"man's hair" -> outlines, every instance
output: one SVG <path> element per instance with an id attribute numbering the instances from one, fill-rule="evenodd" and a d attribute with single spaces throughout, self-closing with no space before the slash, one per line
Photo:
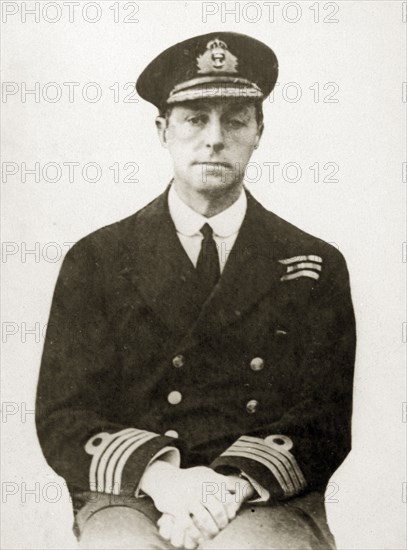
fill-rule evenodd
<path id="1" fill-rule="evenodd" d="M 263 113 L 262 100 L 257 99 L 245 98 L 231 98 L 231 100 L 235 100 L 235 102 L 244 105 L 254 105 L 255 109 L 256 120 L 259 127 L 263 124 L 264 117 Z M 173 107 L 177 105 L 180 106 L 189 106 L 192 102 L 186 101 L 175 104 L 166 104 L 159 109 L 159 116 L 166 118 L 168 125 L 168 120 L 172 111 Z M 218 101 L 222 101 L 223 99 L 219 97 Z M 216 101 L 216 98 L 210 100 L 212 101 Z"/>

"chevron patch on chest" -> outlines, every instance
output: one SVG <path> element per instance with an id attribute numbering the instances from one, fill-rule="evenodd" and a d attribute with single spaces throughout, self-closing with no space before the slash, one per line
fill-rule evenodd
<path id="1" fill-rule="evenodd" d="M 322 268 L 322 263 L 323 261 L 321 257 L 316 255 L 302 255 L 280 260 L 278 261 L 286 267 L 286 273 L 279 279 L 282 281 L 286 281 L 296 279 L 303 277 L 308 277 L 317 280 L 319 279 Z"/>

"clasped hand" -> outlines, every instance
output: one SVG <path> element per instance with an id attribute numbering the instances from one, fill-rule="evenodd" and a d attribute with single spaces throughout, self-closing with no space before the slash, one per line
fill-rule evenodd
<path id="1" fill-rule="evenodd" d="M 166 462 L 157 460 L 149 468 L 143 477 L 141 489 L 151 497 L 157 509 L 163 513 L 157 524 L 161 536 L 175 547 L 193 550 L 204 540 L 215 537 L 236 515 L 242 503 L 254 494 L 254 490 L 249 482 L 236 476 L 224 476 L 207 467 L 201 466 L 184 469 L 177 468 Z"/>

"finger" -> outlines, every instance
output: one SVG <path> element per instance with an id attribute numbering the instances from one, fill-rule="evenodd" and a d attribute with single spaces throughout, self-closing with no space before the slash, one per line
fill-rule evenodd
<path id="1" fill-rule="evenodd" d="M 156 524 L 159 526 L 159 532 L 164 540 L 170 541 L 174 533 L 174 545 L 178 544 L 178 536 L 183 530 L 184 534 L 184 539 L 183 546 L 189 550 L 194 550 L 203 539 L 201 532 L 196 527 L 191 518 L 186 527 L 186 519 L 179 519 L 169 514 L 163 514 Z"/>
<path id="2" fill-rule="evenodd" d="M 214 537 L 219 533 L 219 529 L 217 525 L 211 515 L 205 507 L 199 502 L 194 502 L 189 505 L 188 509 L 192 516 L 193 521 L 205 539 Z"/>
<path id="3" fill-rule="evenodd" d="M 206 502 L 204 504 L 205 507 L 209 512 L 217 525 L 219 529 L 223 529 L 228 524 L 229 520 L 226 508 L 223 502 L 222 502 L 212 495 L 210 495 L 206 498 Z M 224 495 L 222 495 L 223 501 L 224 499 Z"/>
<path id="4" fill-rule="evenodd" d="M 159 527 L 159 533 L 161 537 L 165 540 L 169 541 L 171 538 L 174 522 L 174 517 L 168 514 L 163 514 L 157 522 L 157 526 Z"/>
<path id="5" fill-rule="evenodd" d="M 236 494 L 228 493 L 226 493 L 225 498 L 225 504 L 224 502 L 225 507 L 229 520 L 230 521 L 234 519 L 242 503 L 240 502 L 239 501 Z"/>
<path id="6" fill-rule="evenodd" d="M 191 518 L 186 515 L 178 516 L 175 517 L 172 529 L 171 538 L 170 540 L 172 545 L 176 548 L 182 548 L 183 546 L 185 534 L 188 528 L 192 522 Z"/>
<path id="7" fill-rule="evenodd" d="M 163 513 L 157 521 L 157 525 L 160 525 L 165 523 L 170 520 L 172 521 L 174 520 L 174 516 L 171 514 L 167 513 Z"/>
<path id="8" fill-rule="evenodd" d="M 184 536 L 184 547 L 188 550 L 194 550 L 204 539 L 201 533 L 191 521 L 191 526 L 186 529 Z"/>
<path id="9" fill-rule="evenodd" d="M 189 524 L 186 530 L 186 534 L 191 538 L 197 541 L 198 542 L 200 542 L 204 540 L 203 536 L 201 532 L 197 527 L 194 522 L 192 516 Z"/>
<path id="10" fill-rule="evenodd" d="M 234 493 L 238 491 L 242 479 L 236 476 L 225 476 L 226 480 L 225 483 L 226 491 Z"/>
<path id="11" fill-rule="evenodd" d="M 226 485 L 226 490 L 231 493 L 235 495 L 236 503 L 237 501 L 241 505 L 255 494 L 255 491 L 251 483 L 247 480 L 243 479 L 234 480 L 238 479 L 231 476 L 231 478 Z"/>
<path id="12" fill-rule="evenodd" d="M 198 547 L 199 543 L 199 542 L 189 536 L 188 533 L 185 533 L 183 547 L 187 550 L 194 550 Z"/>

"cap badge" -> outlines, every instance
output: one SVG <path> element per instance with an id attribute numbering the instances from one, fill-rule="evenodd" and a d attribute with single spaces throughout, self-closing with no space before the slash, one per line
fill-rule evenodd
<path id="1" fill-rule="evenodd" d="M 215 71 L 230 73 L 237 73 L 237 69 L 238 59 L 228 49 L 227 45 L 223 40 L 215 39 L 208 42 L 204 53 L 197 57 L 198 73 L 202 74 L 211 73 Z"/>

